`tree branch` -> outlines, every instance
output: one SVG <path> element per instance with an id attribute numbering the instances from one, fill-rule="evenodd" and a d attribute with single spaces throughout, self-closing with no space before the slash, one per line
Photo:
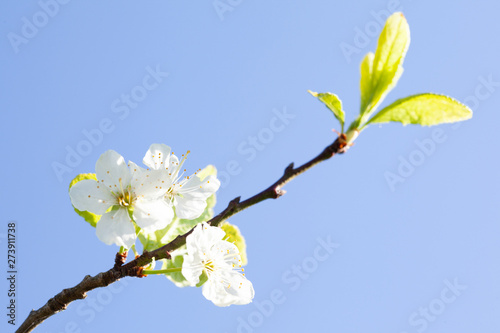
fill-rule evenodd
<path id="1" fill-rule="evenodd" d="M 61 311 L 65 310 L 70 303 L 76 300 L 85 298 L 88 291 L 111 284 L 124 277 L 128 276 L 143 277 L 141 268 L 154 260 L 170 259 L 170 253 L 186 243 L 186 238 L 194 230 L 192 229 L 186 233 L 178 236 L 171 242 L 151 252 L 146 251 L 140 256 L 124 265 L 126 254 L 117 254 L 114 267 L 93 277 L 88 275 L 78 284 L 74 287 L 65 289 L 52 298 L 38 310 L 32 310 L 27 318 L 18 329 L 16 333 L 30 332 L 47 318 Z M 286 193 L 282 187 L 297 176 L 319 163 L 328 159 L 335 155 L 344 153 L 348 148 L 345 134 L 341 134 L 336 140 L 313 159 L 299 167 L 295 168 L 293 163 L 287 166 L 282 176 L 273 184 L 259 193 L 241 202 L 239 197 L 233 199 L 223 211 L 208 221 L 210 225 L 217 226 L 230 217 L 243 210 L 267 199 L 276 199 Z"/>
<path id="2" fill-rule="evenodd" d="M 142 267 L 135 266 L 131 267 L 121 266 L 127 255 L 117 253 L 114 267 L 106 272 L 102 272 L 94 276 L 87 275 L 81 282 L 72 288 L 68 288 L 63 290 L 52 298 L 43 306 L 37 310 L 32 310 L 27 318 L 15 332 L 30 332 L 47 318 L 61 311 L 65 310 L 70 303 L 76 300 L 86 298 L 86 293 L 91 290 L 101 287 L 107 286 L 126 276 L 134 276 L 141 277 Z M 147 253 L 144 254 L 147 258 Z"/>

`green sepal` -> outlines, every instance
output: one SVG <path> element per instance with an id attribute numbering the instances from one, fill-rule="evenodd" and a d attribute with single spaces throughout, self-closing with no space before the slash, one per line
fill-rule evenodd
<path id="1" fill-rule="evenodd" d="M 327 108 L 332 112 L 336 119 L 340 122 L 341 126 L 341 132 L 343 132 L 344 125 L 345 119 L 345 113 L 342 108 L 342 103 L 338 96 L 335 94 L 327 92 L 328 93 L 319 93 L 308 90 L 311 95 L 317 98 L 324 103 Z"/>
<path id="2" fill-rule="evenodd" d="M 81 211 L 77 209 L 73 206 L 74 209 L 77 214 L 84 218 L 85 221 L 89 223 L 92 227 L 96 227 L 97 222 L 101 219 L 101 215 L 97 215 L 87 211 Z M 73 185 L 82 180 L 89 179 L 97 181 L 96 175 L 93 173 L 87 173 L 85 174 L 80 174 L 78 175 L 70 182 L 68 191 L 69 190 L 70 190 Z"/>
<path id="3" fill-rule="evenodd" d="M 238 249 L 240 254 L 241 260 L 243 266 L 247 264 L 246 242 L 240 231 L 238 227 L 227 222 L 225 222 L 220 226 L 222 230 L 226 233 L 226 237 L 223 239 L 225 240 L 234 244 L 235 244 Z"/>
<path id="4" fill-rule="evenodd" d="M 208 276 L 206 272 L 205 271 L 204 269 L 202 272 L 202 273 L 199 278 L 200 279 L 198 283 L 197 282 L 196 287 L 200 287 L 208 280 Z"/>
<path id="5" fill-rule="evenodd" d="M 400 99 L 378 112 L 367 124 L 383 123 L 390 122 L 399 122 L 404 125 L 411 124 L 418 124 L 424 126 L 429 126 L 446 123 L 451 123 L 472 118 L 472 111 L 469 107 L 450 97 L 443 95 L 428 93 L 414 95 Z"/>

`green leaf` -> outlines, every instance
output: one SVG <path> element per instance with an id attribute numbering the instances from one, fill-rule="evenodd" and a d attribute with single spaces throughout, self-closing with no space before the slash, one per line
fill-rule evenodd
<path id="1" fill-rule="evenodd" d="M 362 111 L 366 109 L 370 101 L 371 95 L 371 75 L 373 66 L 374 54 L 373 52 L 368 52 L 365 56 L 361 63 L 360 68 L 361 79 L 360 80 L 361 107 Z"/>
<path id="2" fill-rule="evenodd" d="M 335 94 L 327 92 L 328 93 L 318 93 L 307 90 L 310 94 L 317 98 L 326 105 L 327 108 L 331 110 L 335 117 L 341 124 L 341 133 L 343 130 L 345 119 L 345 114 L 342 108 L 342 103 L 338 96 Z"/>
<path id="3" fill-rule="evenodd" d="M 243 266 L 247 264 L 246 244 L 245 240 L 240 231 L 238 227 L 227 222 L 226 222 L 220 226 L 222 230 L 227 234 L 225 240 L 229 242 L 234 243 L 238 249 L 240 253 L 242 264 Z"/>
<path id="4" fill-rule="evenodd" d="M 152 251 L 162 246 L 158 240 L 156 233 L 156 232 L 146 234 L 143 230 L 138 230 L 138 227 L 136 227 L 136 231 L 139 240 L 143 246 L 143 249 L 147 251 Z"/>
<path id="5" fill-rule="evenodd" d="M 182 287 L 189 286 L 190 284 L 184 277 L 180 271 L 178 272 L 174 272 L 166 274 L 165 274 L 167 278 L 173 282 L 177 287 Z M 173 256 L 171 260 L 161 260 L 163 261 L 162 268 L 160 269 L 182 268 L 183 260 L 184 259 L 182 255 L 176 255 L 178 256 Z"/>
<path id="6" fill-rule="evenodd" d="M 102 215 L 97 215 L 87 211 L 81 211 L 73 207 L 76 213 L 85 219 L 92 227 L 96 227 L 96 223 L 100 220 L 101 216 Z M 78 175 L 70 182 L 69 189 L 75 184 L 80 181 L 86 179 L 90 179 L 98 181 L 97 180 L 96 175 L 93 173 L 87 173 L 85 174 L 80 174 Z"/>
<path id="7" fill-rule="evenodd" d="M 374 123 L 399 122 L 404 125 L 409 124 L 419 124 L 425 126 L 435 125 L 445 123 L 451 123 L 472 118 L 472 111 L 469 107 L 450 97 L 442 95 L 427 93 L 410 96 L 399 100 L 384 108 L 371 119 L 367 124 Z"/>
<path id="8" fill-rule="evenodd" d="M 402 13 L 398 12 L 393 14 L 388 18 L 379 38 L 377 48 L 375 54 L 367 54 L 363 60 L 361 66 L 361 111 L 360 109 L 361 119 L 360 124 L 364 123 L 389 92 L 394 88 L 403 71 L 402 64 L 410 42 L 410 34 L 409 27 L 405 18 Z"/>

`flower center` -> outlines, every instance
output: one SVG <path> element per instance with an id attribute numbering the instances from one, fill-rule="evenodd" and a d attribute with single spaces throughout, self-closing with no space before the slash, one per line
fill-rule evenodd
<path id="1" fill-rule="evenodd" d="M 117 199 L 118 199 L 119 205 L 124 207 L 128 207 L 132 205 L 132 196 L 131 196 L 129 191 L 124 192 L 126 193 L 120 193 Z"/>
<path id="2" fill-rule="evenodd" d="M 120 185 L 120 192 L 119 192 L 115 194 L 118 202 L 120 206 L 125 207 L 133 206 L 132 205 L 134 200 L 134 196 L 130 193 L 130 185 L 125 188 L 124 188 L 122 183 L 122 179 L 120 177 L 119 181 Z"/>
<path id="3" fill-rule="evenodd" d="M 229 289 L 231 286 L 231 284 L 229 280 L 218 272 L 218 271 L 223 269 L 220 267 L 216 267 L 213 260 L 211 259 L 207 259 L 209 260 L 203 260 L 202 263 L 203 266 L 208 278 L 211 279 L 215 279 L 219 281 L 225 288 Z"/>
<path id="4" fill-rule="evenodd" d="M 210 259 L 206 260 L 202 260 L 204 261 L 202 263 L 206 271 L 208 276 L 216 270 L 216 269 L 212 260 Z"/>
<path id="5" fill-rule="evenodd" d="M 167 191 L 165 195 L 166 196 L 168 200 L 173 201 L 174 197 L 175 196 L 173 186 L 174 188 L 173 184 Z"/>

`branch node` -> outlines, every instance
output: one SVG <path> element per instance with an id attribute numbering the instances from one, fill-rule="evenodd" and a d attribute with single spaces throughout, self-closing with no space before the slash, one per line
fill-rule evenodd
<path id="1" fill-rule="evenodd" d="M 343 154 L 347 151 L 350 146 L 347 142 L 347 138 L 346 134 L 343 133 L 339 135 L 339 136 L 335 142 L 330 146 L 333 153 L 334 154 Z"/>
<path id="2" fill-rule="evenodd" d="M 93 278 L 89 275 L 86 275 L 83 279 L 81 283 L 87 283 Z"/>
<path id="3" fill-rule="evenodd" d="M 276 199 L 280 197 L 286 193 L 286 190 L 281 189 L 277 187 L 277 188 L 274 189 L 273 194 L 274 194 L 273 198 Z"/>
<path id="4" fill-rule="evenodd" d="M 67 293 L 67 289 L 64 289 L 61 294 L 56 295 L 51 299 L 49 300 L 48 305 L 51 310 L 56 313 L 66 309 L 66 305 L 64 301 L 60 301 L 59 299 L 60 295 L 65 293 L 66 291 Z"/>
<path id="5" fill-rule="evenodd" d="M 115 263 L 114 267 L 115 269 L 121 267 L 125 262 L 127 258 L 128 252 L 126 251 L 122 253 L 118 252 L 115 257 Z"/>
<path id="6" fill-rule="evenodd" d="M 135 276 L 139 278 L 142 278 L 148 276 L 144 274 L 143 273 L 144 268 L 142 267 L 133 267 L 128 270 L 128 275 L 131 276 Z"/>
<path id="7" fill-rule="evenodd" d="M 231 206 L 234 206 L 239 204 L 241 199 L 241 196 L 236 197 L 235 199 L 231 200 L 232 201 L 228 204 Z"/>
<path id="8" fill-rule="evenodd" d="M 293 162 L 289 164 L 285 169 L 284 174 L 286 175 L 292 173 L 294 169 L 294 164 Z"/>

